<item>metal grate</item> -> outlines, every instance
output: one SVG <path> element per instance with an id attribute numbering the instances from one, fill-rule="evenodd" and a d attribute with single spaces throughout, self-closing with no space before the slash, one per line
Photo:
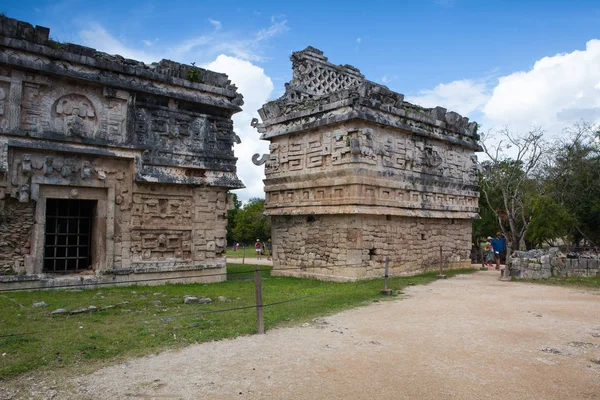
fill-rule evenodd
<path id="1" fill-rule="evenodd" d="M 75 272 L 91 268 L 91 242 L 92 220 L 96 204 L 95 200 L 46 199 L 46 219 L 44 261 L 44 271 L 62 273 Z"/>

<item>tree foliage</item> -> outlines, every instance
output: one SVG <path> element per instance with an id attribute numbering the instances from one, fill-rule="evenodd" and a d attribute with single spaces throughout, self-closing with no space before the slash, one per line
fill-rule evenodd
<path id="1" fill-rule="evenodd" d="M 576 245 L 600 245 L 600 132 L 589 124 L 579 123 L 566 130 L 561 138 L 550 142 L 543 139 L 543 131 L 535 130 L 520 138 L 505 130 L 499 136 L 484 135 L 483 146 L 488 160 L 482 162 L 483 170 L 479 177 L 481 190 L 480 213 L 482 219 L 474 222 L 474 240 L 490 235 L 499 230 L 505 233 L 513 250 L 526 243 L 527 247 L 549 244 L 557 244 L 557 239 Z"/>
<path id="2" fill-rule="evenodd" d="M 537 129 L 529 132 L 525 137 L 519 137 L 506 130 L 493 137 L 489 133 L 484 136 L 482 144 L 488 160 L 482 163 L 483 171 L 480 177 L 481 190 L 483 199 L 496 218 L 498 227 L 507 236 L 511 250 L 517 250 L 523 240 L 531 219 L 529 203 L 536 186 L 535 174 L 544 153 L 546 146 L 543 136 L 543 131 Z M 497 142 L 491 143 L 494 138 Z"/>
<path id="3" fill-rule="evenodd" d="M 572 215 L 575 219 L 573 237 L 575 241 L 594 245 L 600 245 L 600 142 L 600 132 L 587 123 L 579 123 L 564 131 L 566 138 L 559 141 L 554 150 L 555 157 L 548 167 L 545 179 L 547 192 L 557 203 L 563 205 Z"/>
<path id="4" fill-rule="evenodd" d="M 235 215 L 234 220 L 234 226 L 232 230 L 233 239 L 239 242 L 250 244 L 256 241 L 256 239 L 267 240 L 270 236 L 271 227 L 270 224 L 270 218 L 264 214 L 264 199 L 254 198 L 248 201 Z"/>
<path id="5" fill-rule="evenodd" d="M 227 220 L 227 242 L 231 244 L 235 240 L 233 234 L 233 230 L 236 225 L 235 222 L 235 217 L 241 208 L 242 202 L 238 198 L 237 194 L 232 194 L 233 198 L 233 209 L 228 210 L 226 218 Z"/>
<path id="6" fill-rule="evenodd" d="M 569 210 L 563 205 L 558 203 L 551 197 L 546 195 L 536 195 L 531 203 L 531 219 L 525 236 L 526 242 L 535 247 L 540 247 L 545 243 L 556 245 L 554 239 L 562 239 L 563 242 L 568 242 L 574 228 L 576 224 L 576 220 Z"/>

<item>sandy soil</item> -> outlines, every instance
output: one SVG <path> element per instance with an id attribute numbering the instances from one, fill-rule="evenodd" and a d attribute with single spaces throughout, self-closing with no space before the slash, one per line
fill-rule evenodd
<path id="1" fill-rule="evenodd" d="M 587 290 L 498 281 L 496 272 L 490 271 L 408 288 L 405 299 L 376 303 L 370 306 L 341 313 L 303 326 L 272 330 L 266 334 L 192 346 L 182 350 L 133 360 L 73 379 L 71 389 L 55 388 L 56 398 L 101 399 L 256 399 L 374 399 L 600 399 L 600 292 Z"/>
<path id="2" fill-rule="evenodd" d="M 251 257 L 247 257 L 244 259 L 240 257 L 240 258 L 227 257 L 227 263 L 238 264 L 243 264 L 243 260 L 245 264 L 252 265 L 271 265 L 272 267 L 273 263 L 272 260 L 267 260 L 266 256 L 261 257 L 261 259 L 256 259 L 254 255 Z"/>

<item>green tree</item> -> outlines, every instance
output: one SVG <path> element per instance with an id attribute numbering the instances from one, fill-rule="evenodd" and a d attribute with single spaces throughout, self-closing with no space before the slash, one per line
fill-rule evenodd
<path id="1" fill-rule="evenodd" d="M 233 209 L 228 210 L 226 218 L 227 220 L 227 242 L 230 244 L 235 240 L 233 234 L 233 230 L 235 226 L 235 217 L 241 208 L 242 202 L 238 198 L 237 194 L 232 194 L 233 200 Z"/>
<path id="2" fill-rule="evenodd" d="M 586 243 L 600 246 L 600 130 L 583 121 L 565 130 L 564 139 L 559 141 L 554 150 L 555 157 L 546 169 L 545 184 L 548 193 L 556 203 L 565 207 L 575 218 L 573 237 L 576 244 Z"/>
<path id="3" fill-rule="evenodd" d="M 532 216 L 525 236 L 525 241 L 536 247 L 540 247 L 544 243 L 555 245 L 554 240 L 560 238 L 566 241 L 573 231 L 576 224 L 576 220 L 571 212 L 565 206 L 560 204 L 555 201 L 550 196 L 536 195 L 531 203 L 531 212 Z"/>
<path id="4" fill-rule="evenodd" d="M 270 218 L 264 214 L 264 199 L 254 198 L 248 201 L 235 215 L 235 225 L 232 230 L 234 240 L 251 245 L 256 239 L 267 240 L 270 236 L 271 227 L 270 224 Z"/>
<path id="5" fill-rule="evenodd" d="M 538 189 L 537 169 L 542 159 L 546 146 L 541 129 L 535 129 L 523 137 L 516 136 L 507 130 L 492 136 L 489 131 L 483 138 L 482 145 L 488 160 L 482 163 L 483 171 L 480 178 L 482 197 L 495 217 L 499 228 L 506 236 L 510 245 L 509 251 L 517 250 L 524 240 L 524 236 L 531 219 L 530 204 L 531 197 Z"/>

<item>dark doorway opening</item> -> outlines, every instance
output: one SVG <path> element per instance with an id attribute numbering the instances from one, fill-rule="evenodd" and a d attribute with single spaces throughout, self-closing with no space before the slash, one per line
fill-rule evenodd
<path id="1" fill-rule="evenodd" d="M 46 199 L 46 214 L 44 260 L 44 272 L 67 273 L 91 269 L 91 249 L 92 223 L 97 201 L 92 200 Z"/>

